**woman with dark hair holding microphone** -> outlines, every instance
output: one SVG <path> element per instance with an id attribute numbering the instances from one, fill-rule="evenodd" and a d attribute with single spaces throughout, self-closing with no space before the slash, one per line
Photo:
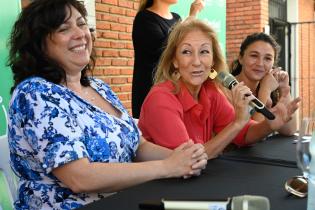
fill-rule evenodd
<path id="1" fill-rule="evenodd" d="M 169 32 L 175 23 L 181 19 L 179 15 L 170 11 L 170 6 L 177 3 L 177 0 L 140 0 L 139 9 L 134 21 L 132 34 L 135 56 L 133 77 L 132 90 L 132 113 L 134 118 L 139 118 L 141 106 L 145 98 L 153 84 L 153 79 L 154 71 L 165 46 Z M 189 16 L 195 16 L 204 6 L 203 0 L 196 0 L 191 4 Z"/>

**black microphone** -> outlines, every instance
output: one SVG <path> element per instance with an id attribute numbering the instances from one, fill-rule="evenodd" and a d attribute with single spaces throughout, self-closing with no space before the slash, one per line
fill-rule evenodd
<path id="1" fill-rule="evenodd" d="M 161 201 L 149 202 L 144 202 L 139 204 L 140 209 L 147 210 L 244 210 L 245 207 L 248 210 L 270 210 L 269 198 L 262 196 L 244 195 L 242 196 L 237 196 L 230 198 L 226 200 L 217 201 L 203 200 L 174 200 L 162 199 Z"/>
<path id="2" fill-rule="evenodd" d="M 267 119 L 272 120 L 276 119 L 272 112 L 270 112 L 260 100 L 255 97 L 250 103 L 250 107 L 251 106 L 258 112 L 264 115 Z M 238 82 L 236 78 L 232 75 L 226 72 L 222 72 L 224 71 L 220 72 L 219 72 L 216 78 L 223 84 L 223 86 L 231 90 Z"/>

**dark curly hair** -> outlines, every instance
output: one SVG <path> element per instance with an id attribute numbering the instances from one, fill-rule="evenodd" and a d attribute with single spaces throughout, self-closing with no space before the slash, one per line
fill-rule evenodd
<path id="1" fill-rule="evenodd" d="M 62 81 L 66 81 L 66 75 L 64 69 L 56 62 L 47 56 L 45 52 L 46 44 L 46 37 L 50 35 L 57 30 L 60 25 L 63 24 L 67 16 L 67 8 L 71 13 L 71 6 L 78 10 L 78 11 L 86 21 L 87 12 L 83 4 L 76 0 L 36 0 L 23 9 L 13 27 L 8 42 L 8 46 L 10 50 L 7 65 L 11 67 L 13 73 L 14 83 L 11 92 L 13 91 L 18 84 L 27 78 L 33 76 L 38 76 L 44 78 L 49 81 L 58 84 Z M 91 71 L 94 67 L 95 62 L 94 55 L 94 50 L 92 50 L 91 59 L 90 63 L 82 70 L 80 83 L 84 86 L 89 86 L 89 81 L 87 77 L 87 71 Z"/>
<path id="2" fill-rule="evenodd" d="M 265 33 L 261 32 L 262 33 L 254 33 L 250 35 L 247 36 L 244 40 L 241 45 L 239 54 L 240 56 L 244 56 L 244 53 L 248 46 L 258 41 L 262 41 L 270 44 L 274 50 L 275 54 L 274 61 L 274 65 L 276 65 L 278 61 L 279 54 L 281 49 L 280 45 L 277 43 L 273 37 Z M 236 76 L 236 75 L 240 74 L 240 73 L 242 69 L 242 65 L 240 64 L 238 59 L 237 59 L 235 60 L 234 60 L 231 67 L 231 71 L 232 75 Z"/>

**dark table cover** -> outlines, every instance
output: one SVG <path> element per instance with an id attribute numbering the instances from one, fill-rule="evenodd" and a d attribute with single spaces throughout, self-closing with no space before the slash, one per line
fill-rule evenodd
<path id="1" fill-rule="evenodd" d="M 236 161 L 240 161 L 260 163 L 275 165 L 290 167 L 297 167 L 296 160 L 296 144 L 292 142 L 299 137 L 293 136 L 289 137 L 278 135 L 276 135 L 257 143 L 251 146 L 244 147 L 227 152 L 222 155 L 222 158 Z"/>
<path id="2" fill-rule="evenodd" d="M 259 195 L 268 197 L 271 205 L 271 210 L 302 210 L 306 209 L 306 198 L 302 199 L 288 194 L 284 188 L 284 184 L 287 179 L 293 176 L 300 174 L 300 170 L 296 168 L 277 166 L 265 164 L 261 164 L 226 160 L 220 158 L 209 161 L 207 167 L 201 176 L 185 180 L 180 178 L 176 179 L 158 180 L 146 183 L 127 189 L 109 197 L 88 205 L 81 209 L 89 209 L 94 210 L 98 209 L 123 210 L 139 210 L 138 204 L 143 201 L 152 200 L 158 201 L 163 198 L 174 199 L 178 198 L 183 199 L 209 199 L 224 198 L 241 195 Z"/>

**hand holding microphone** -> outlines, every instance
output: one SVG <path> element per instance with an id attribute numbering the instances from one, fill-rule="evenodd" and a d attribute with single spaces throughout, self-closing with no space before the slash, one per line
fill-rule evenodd
<path id="1" fill-rule="evenodd" d="M 223 72 L 219 72 L 216 78 L 217 80 L 221 82 L 223 86 L 231 90 L 234 86 L 238 84 L 238 82 L 235 77 L 228 73 L 221 71 Z M 267 119 L 272 120 L 276 119 L 275 118 L 275 117 L 265 106 L 260 100 L 255 97 L 254 98 L 250 103 L 251 108 L 252 107 L 258 112 L 264 115 Z"/>

